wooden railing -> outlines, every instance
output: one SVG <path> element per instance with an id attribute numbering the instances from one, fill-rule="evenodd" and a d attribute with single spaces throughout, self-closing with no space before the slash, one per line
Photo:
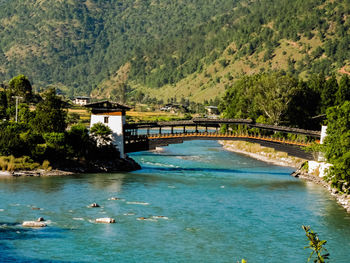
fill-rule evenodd
<path id="1" fill-rule="evenodd" d="M 312 142 L 303 140 L 290 140 L 283 138 L 278 138 L 271 136 L 262 136 L 258 134 L 231 133 L 204 132 L 188 132 L 184 133 L 169 133 L 155 134 L 151 134 L 147 135 L 148 140 L 153 140 L 163 138 L 163 139 L 170 138 L 195 138 L 193 137 L 200 138 L 212 138 L 223 139 L 236 138 L 249 139 L 267 141 L 280 143 L 292 145 L 303 146 L 310 146 Z M 314 141 L 314 142 L 318 143 L 318 140 Z"/>

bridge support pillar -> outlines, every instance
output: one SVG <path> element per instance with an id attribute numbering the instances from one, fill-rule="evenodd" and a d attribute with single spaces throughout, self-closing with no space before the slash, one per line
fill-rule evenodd
<path id="1" fill-rule="evenodd" d="M 186 133 L 186 127 L 184 125 L 183 129 L 183 133 Z"/>
<path id="2" fill-rule="evenodd" d="M 174 127 L 172 125 L 171 130 L 171 134 L 175 133 L 174 132 Z"/>
<path id="3" fill-rule="evenodd" d="M 159 134 L 163 133 L 162 132 L 162 128 L 160 126 L 159 128 Z"/>
<path id="4" fill-rule="evenodd" d="M 150 128 L 147 128 L 147 135 L 150 135 Z"/>
<path id="5" fill-rule="evenodd" d="M 198 125 L 196 125 L 195 128 L 195 132 L 198 133 Z"/>

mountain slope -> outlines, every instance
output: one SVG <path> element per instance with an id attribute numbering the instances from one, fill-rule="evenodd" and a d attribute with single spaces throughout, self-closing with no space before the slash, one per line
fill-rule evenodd
<path id="1" fill-rule="evenodd" d="M 37 84 L 55 83 L 59 82 L 74 88 L 76 92 L 83 92 L 87 93 L 101 81 L 110 75 L 131 58 L 135 52 L 166 38 L 179 36 L 185 30 L 233 7 L 233 1 L 191 0 L 174 1 L 168 0 L 122 0 L 90 0 L 82 1 L 60 0 L 8 0 L 1 4 L 0 15 L 0 78 L 8 79 L 17 74 L 22 73 L 27 75 Z"/>
<path id="2" fill-rule="evenodd" d="M 343 74 L 348 72 L 350 49 L 349 25 L 350 2 L 346 0 L 236 0 L 183 0 L 179 1 L 165 0 L 103 0 L 74 1 L 70 0 L 7 0 L 0 4 L 0 78 L 7 80 L 20 73 L 27 75 L 37 86 L 59 83 L 68 94 L 88 94 L 93 90 L 92 95 L 98 98 L 107 97 L 119 100 L 133 100 L 135 94 L 145 94 L 144 98 L 175 99 L 180 100 L 183 96 L 198 101 L 213 99 L 218 96 L 242 74 L 250 74 L 273 69 L 283 69 L 305 78 L 314 73 L 323 73 L 327 75 L 339 72 Z"/>

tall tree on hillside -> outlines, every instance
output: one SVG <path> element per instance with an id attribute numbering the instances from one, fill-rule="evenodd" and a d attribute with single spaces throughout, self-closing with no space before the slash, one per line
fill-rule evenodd
<path id="1" fill-rule="evenodd" d="M 19 96 L 23 98 L 23 101 L 28 102 L 32 99 L 33 94 L 32 93 L 32 86 L 30 82 L 26 76 L 22 75 L 18 75 L 10 80 L 9 85 L 9 90 L 10 96 Z"/>
<path id="2" fill-rule="evenodd" d="M 322 90 L 321 91 L 321 109 L 324 114 L 328 108 L 334 106 L 336 101 L 336 96 L 338 89 L 338 83 L 336 78 L 334 74 L 332 77 L 327 80 L 326 81 L 324 86 Z"/>
<path id="3" fill-rule="evenodd" d="M 293 97 L 296 94 L 298 86 L 298 80 L 290 75 L 284 75 L 283 73 L 277 72 L 275 73 L 263 74 L 259 79 L 256 84 L 256 105 L 261 108 L 261 109 L 268 118 L 270 123 L 277 125 L 281 122 L 283 116 L 286 112 Z"/>
<path id="4" fill-rule="evenodd" d="M 309 129 L 313 129 L 318 130 L 320 127 L 317 119 L 311 118 L 318 115 L 320 104 L 320 96 L 318 92 L 311 88 L 304 82 L 300 81 L 297 89 L 295 94 L 292 98 L 292 100 L 288 108 L 286 115 L 286 120 L 288 121 L 288 125 L 295 126 L 300 128 Z"/>
<path id="5" fill-rule="evenodd" d="M 260 108 L 256 107 L 254 98 L 256 93 L 255 88 L 256 81 L 259 79 L 259 75 L 253 75 L 251 76 L 246 76 L 236 81 L 232 87 L 227 90 L 219 106 L 220 111 L 223 112 L 224 118 L 250 118 L 254 119 L 258 117 L 260 113 Z"/>
<path id="6" fill-rule="evenodd" d="M 54 132 L 64 132 L 67 126 L 66 121 L 67 112 L 64 109 L 64 103 L 61 98 L 57 96 L 55 88 L 49 88 L 43 95 L 43 100 L 37 104 L 35 112 L 35 116 L 31 123 L 33 130 L 39 133 Z"/>
<path id="7" fill-rule="evenodd" d="M 339 82 L 339 86 L 338 90 L 336 94 L 336 103 L 337 105 L 341 105 L 343 103 L 347 100 L 350 100 L 350 79 L 348 75 L 344 75 L 340 80 Z"/>

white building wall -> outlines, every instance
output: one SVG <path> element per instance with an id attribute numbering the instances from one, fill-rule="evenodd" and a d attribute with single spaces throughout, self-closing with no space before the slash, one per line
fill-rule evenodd
<path id="1" fill-rule="evenodd" d="M 125 158 L 124 147 L 123 126 L 125 123 L 125 116 L 104 115 L 97 115 L 91 114 L 90 128 L 95 124 L 100 122 L 101 123 L 107 126 L 112 130 L 113 134 L 112 133 L 113 140 L 113 144 L 117 147 L 120 152 L 121 158 Z M 108 117 L 108 123 L 104 123 L 105 117 Z"/>
<path id="2" fill-rule="evenodd" d="M 309 161 L 308 163 L 309 167 L 308 172 L 310 174 L 316 174 L 320 177 L 322 177 L 326 176 L 328 172 L 332 165 L 332 164 L 327 163 L 324 161 L 326 161 L 323 153 L 321 152 L 320 152 L 318 157 L 318 161 Z M 322 126 L 321 131 L 320 145 L 321 144 L 323 144 L 325 139 L 327 135 L 327 126 Z"/>
<path id="3" fill-rule="evenodd" d="M 327 175 L 328 171 L 332 165 L 328 163 L 322 162 L 313 161 L 309 161 L 308 164 L 308 173 L 311 174 L 318 175 L 319 177 L 323 177 Z"/>
<path id="4" fill-rule="evenodd" d="M 327 135 L 327 126 L 322 126 L 321 129 L 321 131 L 320 144 L 323 144 Z M 320 152 L 318 156 L 318 161 L 321 162 L 325 162 L 326 160 L 324 156 L 324 153 L 322 152 Z"/>
<path id="5" fill-rule="evenodd" d="M 320 145 L 321 144 L 323 144 L 325 139 L 327 135 L 327 126 L 322 126 L 321 129 Z"/>

